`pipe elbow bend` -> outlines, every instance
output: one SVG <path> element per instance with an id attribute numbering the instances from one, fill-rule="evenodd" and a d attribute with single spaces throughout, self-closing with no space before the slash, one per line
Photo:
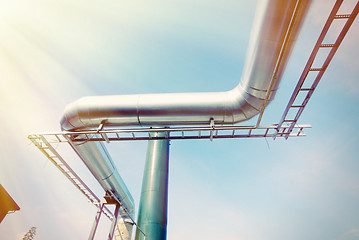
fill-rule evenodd
<path id="1" fill-rule="evenodd" d="M 67 130 L 65 131 L 74 130 L 80 125 L 83 125 L 79 117 L 78 110 L 78 103 L 81 99 L 71 103 L 66 106 L 63 114 L 60 121 L 61 130 Z"/>

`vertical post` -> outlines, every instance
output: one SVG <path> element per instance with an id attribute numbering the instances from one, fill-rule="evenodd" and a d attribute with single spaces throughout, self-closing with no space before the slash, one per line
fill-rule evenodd
<path id="1" fill-rule="evenodd" d="M 98 207 L 98 211 L 96 215 L 95 220 L 92 227 L 89 238 L 87 239 L 92 240 L 93 240 L 98 226 L 98 222 L 99 223 L 103 208 L 104 204 L 105 203 L 100 203 L 100 205 Z"/>
<path id="2" fill-rule="evenodd" d="M 169 140 L 166 139 L 162 140 L 149 140 L 146 161 L 144 171 L 138 217 L 138 225 L 143 231 L 145 235 L 137 229 L 136 232 L 136 240 L 165 240 L 167 236 L 167 210 L 168 188 L 169 153 Z M 152 134 L 152 137 L 165 137 L 165 133 L 156 133 Z"/>
<path id="3" fill-rule="evenodd" d="M 114 235 L 117 221 L 118 220 L 119 212 L 121 206 L 118 204 L 116 204 L 115 212 L 114 213 L 114 217 L 112 221 L 112 223 L 110 229 L 109 236 L 108 240 L 113 240 Z"/>

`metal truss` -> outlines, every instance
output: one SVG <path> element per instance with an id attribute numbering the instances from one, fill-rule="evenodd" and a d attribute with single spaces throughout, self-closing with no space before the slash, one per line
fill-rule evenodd
<path id="1" fill-rule="evenodd" d="M 278 133 L 281 133 L 281 136 L 285 135 L 286 140 L 290 136 L 293 129 L 297 123 L 299 118 L 317 86 L 345 36 L 351 26 L 359 11 L 359 1 L 355 6 L 350 14 L 337 14 L 343 0 L 338 0 L 335 4 L 327 20 L 310 56 L 296 86 L 287 106 L 281 119 L 278 125 Z M 335 20 L 346 20 L 345 24 L 342 28 L 334 43 L 323 43 L 326 35 L 330 27 Z M 317 57 L 318 50 L 322 48 L 329 48 L 330 50 L 322 66 L 312 66 Z M 313 83 L 306 87 L 306 83 L 311 83 L 311 79 L 307 76 L 310 74 L 316 74 Z M 283 124 L 291 124 L 283 133 L 280 130 Z M 296 116 L 292 119 L 287 115 L 292 109 Z"/>
<path id="2" fill-rule="evenodd" d="M 101 203 L 100 199 L 84 182 L 79 176 L 68 164 L 55 149 L 52 145 L 47 139 L 48 135 L 43 135 L 39 134 L 37 135 L 29 135 L 28 137 L 37 148 L 57 167 L 66 177 L 73 184 L 79 189 L 82 194 L 86 196 L 91 203 L 99 207 L 100 207 Z M 105 206 L 102 208 L 102 212 L 106 215 L 108 219 L 112 220 L 114 216 L 110 210 Z M 53 143 L 55 142 L 49 140 Z M 64 142 L 63 140 L 59 142 Z"/>
<path id="3" fill-rule="evenodd" d="M 112 222 L 111 230 L 112 236 L 116 228 L 116 222 L 118 215 L 112 213 L 112 211 L 107 208 L 107 204 L 116 204 L 116 212 L 121 208 L 126 212 L 129 217 L 134 225 L 144 234 L 142 230 L 138 227 L 136 223 L 122 206 L 121 200 L 114 194 L 110 192 L 106 192 L 104 197 L 107 201 L 101 201 L 100 199 L 81 178 L 69 165 L 64 159 L 56 150 L 53 145 L 57 143 L 68 143 L 72 147 L 72 142 L 68 135 L 66 134 L 61 135 L 57 134 L 32 134 L 28 136 L 28 137 L 35 146 L 49 159 L 72 184 L 74 184 L 77 189 L 79 189 L 82 194 L 86 196 L 88 200 L 98 208 L 94 223 L 91 231 L 89 239 L 93 239 L 95 235 L 98 224 L 102 213 Z"/>
<path id="4" fill-rule="evenodd" d="M 174 140 L 197 139 L 208 139 L 212 141 L 213 139 L 238 138 L 265 138 L 277 136 L 287 136 L 280 133 L 277 135 L 277 125 L 265 126 L 255 127 L 257 126 L 215 126 L 212 122 L 209 126 L 203 127 L 186 127 L 164 128 L 144 128 L 122 129 L 102 130 L 103 126 L 99 126 L 98 130 L 73 132 L 62 132 L 30 134 L 28 137 L 31 141 L 60 171 L 67 179 L 79 189 L 82 194 L 86 196 L 89 201 L 98 207 L 98 211 L 91 231 L 89 239 L 93 239 L 102 213 L 112 221 L 112 228 L 116 228 L 114 224 L 116 218 L 114 215 L 100 199 L 81 178 L 69 165 L 65 160 L 57 151 L 54 146 L 60 143 L 68 144 L 72 149 L 74 142 L 82 141 L 103 141 L 107 142 L 116 141 L 134 141 L 143 140 L 166 139 Z M 309 125 L 298 125 L 294 128 L 295 130 L 288 136 L 292 137 L 305 136 L 303 129 L 312 127 Z M 105 198 L 112 199 L 120 207 L 122 202 L 112 193 L 107 192 Z M 154 137 L 150 134 L 154 132 L 166 132 L 165 137 Z M 144 234 L 133 219 L 131 218 L 134 225 Z M 281 130 L 283 133 L 288 126 L 282 126 Z"/>
<path id="5" fill-rule="evenodd" d="M 220 126 L 208 125 L 210 126 L 198 127 L 181 127 L 145 128 L 120 129 L 100 130 L 95 130 L 72 132 L 61 132 L 34 134 L 29 135 L 29 139 L 47 139 L 52 143 L 68 142 L 69 138 L 72 142 L 85 141 L 104 141 L 108 142 L 115 141 L 133 141 L 144 140 L 165 139 L 174 140 L 197 139 L 207 139 L 211 140 L 215 139 L 242 138 L 273 138 L 274 136 L 281 137 L 287 136 L 288 135 L 283 133 L 291 125 L 282 125 L 278 131 L 278 125 L 262 126 L 238 126 L 234 125 L 230 126 Z M 311 128 L 311 125 L 297 125 L 292 128 L 297 131 L 292 131 L 289 137 L 307 136 L 302 129 Z M 150 135 L 154 132 L 166 132 L 165 137 L 154 137 Z M 48 144 L 43 142 L 44 145 Z"/>
<path id="6" fill-rule="evenodd" d="M 85 183 L 81 179 L 54 148 L 52 144 L 66 143 L 72 146 L 73 142 L 82 141 L 103 141 L 108 143 L 115 141 L 133 141 L 163 139 L 176 140 L 199 139 L 230 139 L 253 138 L 271 138 L 275 139 L 280 137 L 284 138 L 306 136 L 303 130 L 311 127 L 311 125 L 299 125 L 298 120 L 332 59 L 342 41 L 359 11 L 359 1 L 356 5 L 351 13 L 339 15 L 337 13 L 343 1 L 344 0 L 337 0 L 321 33 L 295 88 L 286 108 L 278 124 L 266 126 L 260 126 L 260 123 L 264 109 L 262 111 L 255 126 L 243 126 L 237 125 L 227 126 L 220 126 L 214 125 L 213 121 L 207 126 L 147 128 L 140 127 L 134 128 L 125 128 L 107 129 L 101 124 L 97 130 L 93 130 L 73 132 L 59 132 L 30 134 L 28 137 L 32 142 L 88 199 L 88 200 L 99 208 L 95 220 L 94 228 L 96 229 L 100 215 L 103 213 L 112 221 L 115 219 L 114 215 Z M 322 43 L 333 21 L 338 19 L 345 19 L 346 23 L 334 43 Z M 331 49 L 322 66 L 316 67 L 312 66 L 320 48 L 327 48 Z M 308 83 L 307 77 L 309 73 L 318 73 L 310 87 L 305 87 L 305 83 Z M 152 132 L 166 132 L 165 137 L 153 137 Z M 290 110 L 296 111 L 295 117 L 292 119 L 287 116 Z M 121 206 L 120 200 L 112 194 L 112 198 Z M 304 100 L 299 99 L 300 93 L 305 93 Z M 136 225 L 134 219 L 132 223 Z"/>
<path id="7" fill-rule="evenodd" d="M 106 142 L 117 141 L 134 141 L 143 140 L 166 139 L 174 140 L 197 139 L 208 139 L 212 141 L 213 139 L 238 138 L 265 138 L 277 136 L 288 136 L 277 132 L 277 125 L 265 126 L 255 127 L 257 126 L 215 126 L 212 121 L 209 126 L 203 127 L 186 127 L 164 128 L 144 128 L 122 129 L 102 130 L 104 126 L 100 125 L 98 130 L 88 131 L 47 133 L 31 134 L 28 137 L 35 146 L 54 164 L 67 179 L 79 189 L 82 194 L 86 196 L 89 201 L 98 207 L 98 209 L 89 239 L 93 239 L 102 213 L 112 221 L 111 229 L 112 236 L 115 228 L 117 217 L 109 210 L 105 204 L 116 204 L 116 212 L 121 205 L 121 200 L 116 197 L 113 193 L 107 191 L 105 196 L 106 202 L 100 200 L 100 199 L 81 178 L 69 165 L 65 160 L 57 151 L 54 146 L 60 143 L 68 144 L 73 149 L 74 142 L 83 141 L 102 141 Z M 289 136 L 292 137 L 305 136 L 303 129 L 312 127 L 309 125 L 297 125 Z M 152 132 L 166 132 L 165 137 L 153 137 Z M 138 227 L 136 222 L 127 214 L 131 219 L 132 223 L 144 234 L 142 230 Z M 290 126 L 281 126 L 281 132 L 283 132 Z"/>

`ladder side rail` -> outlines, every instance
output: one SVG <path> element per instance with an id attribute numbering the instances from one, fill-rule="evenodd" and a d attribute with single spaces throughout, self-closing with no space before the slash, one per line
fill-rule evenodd
<path id="1" fill-rule="evenodd" d="M 82 193 L 86 195 L 86 194 L 83 189 L 86 189 L 93 197 L 97 202 L 100 202 L 100 200 L 95 194 L 82 180 L 76 173 L 58 153 L 46 139 L 45 137 L 41 136 L 40 135 L 40 139 L 47 145 L 49 149 L 60 161 L 62 165 L 56 165 L 66 176 Z M 90 201 L 94 203 L 94 202 L 91 198 Z M 72 178 L 70 175 L 71 173 L 73 176 Z"/>
<path id="2" fill-rule="evenodd" d="M 82 180 L 60 155 L 52 146 L 46 139 L 43 135 L 39 135 L 38 138 L 46 147 L 54 156 L 49 155 L 47 151 L 38 143 L 36 141 L 34 138 L 30 138 L 30 139 L 37 148 L 56 166 L 66 177 L 72 183 L 79 189 L 81 193 L 87 197 L 90 202 L 96 204 L 100 202 L 100 200 L 96 195 Z M 112 212 L 105 206 L 104 205 L 103 211 L 106 216 L 111 220 L 112 220 L 113 216 Z M 61 163 L 61 164 L 54 160 L 55 156 Z"/>
<path id="3" fill-rule="evenodd" d="M 327 57 L 322 67 L 323 71 L 320 71 L 314 81 L 311 87 L 312 89 L 316 88 L 324 73 L 331 61 L 348 31 L 357 15 L 359 11 L 359 2 L 358 2 L 349 17 L 346 23 L 340 33 L 334 44 L 337 47 L 333 47 Z M 313 93 L 313 91 L 309 91 L 302 105 L 305 106 L 308 102 Z M 296 115 L 294 120 L 297 121 L 304 109 L 304 107 L 299 109 Z M 291 132 L 295 124 L 294 121 L 289 128 L 288 127 L 287 134 Z"/>
<path id="4" fill-rule="evenodd" d="M 316 43 L 308 60 L 304 69 L 294 90 L 292 95 L 278 124 L 277 130 L 278 132 L 284 122 L 288 113 L 296 98 L 307 76 L 316 56 L 325 37 L 343 1 L 344 0 L 338 0 L 335 4 L 328 18 Z"/>
<path id="5" fill-rule="evenodd" d="M 272 90 L 275 81 L 274 81 L 277 77 L 278 69 L 279 71 L 279 66 L 283 58 L 285 50 L 287 47 L 293 27 L 295 26 L 295 22 L 294 20 L 296 17 L 298 13 L 298 3 L 297 1 L 295 9 L 290 21 L 289 26 L 285 35 L 284 41 L 281 47 L 280 53 L 274 69 L 274 72 L 271 78 L 265 101 L 262 107 L 257 120 L 256 127 L 256 128 L 259 126 L 263 116 L 264 111 L 268 103 Z M 344 0 L 339 0 L 342 1 Z"/>
<path id="6" fill-rule="evenodd" d="M 267 137 L 270 130 L 277 130 L 277 125 L 268 125 L 264 126 L 260 126 L 256 128 L 255 126 L 223 126 L 201 127 L 171 128 L 157 129 L 158 132 L 164 132 L 168 134 L 164 137 L 156 137 L 145 135 L 138 137 L 134 140 L 131 136 L 118 138 L 119 137 L 109 137 L 107 141 L 131 141 L 158 140 L 169 139 L 173 140 L 190 139 L 218 139 L 232 137 L 230 138 L 257 137 Z M 67 133 L 63 133 L 69 140 L 67 142 L 71 145 L 76 142 L 85 140 L 82 138 L 72 138 L 70 133 L 66 132 Z M 311 125 L 305 124 L 296 125 L 292 128 L 311 128 Z M 105 141 L 103 138 L 94 136 L 90 139 L 86 141 Z M 134 129 L 134 132 L 145 132 L 150 133 L 153 129 Z M 123 130 L 114 129 L 116 130 L 106 130 L 106 133 L 109 134 L 113 133 L 115 134 L 120 132 Z M 290 126 L 282 127 L 279 131 L 282 131 Z M 80 154 L 76 152 L 76 148 L 73 148 L 76 153 L 82 158 Z M 180 133 L 178 134 L 169 134 L 172 132 Z M 82 132 L 81 135 L 83 135 L 87 132 Z M 188 132 L 194 134 L 184 134 Z M 203 134 L 203 132 L 208 132 L 208 134 Z M 248 134 L 240 134 L 246 132 Z M 98 133 L 100 137 L 101 132 Z M 237 133 L 235 135 L 233 131 Z M 282 137 L 283 135 L 279 136 Z"/>
<path id="7" fill-rule="evenodd" d="M 77 154 L 80 158 L 82 160 L 83 158 L 79 152 L 78 152 L 74 146 L 72 141 L 67 135 L 67 134 L 62 135 L 64 136 L 67 141 L 67 142 L 71 147 Z M 103 207 L 104 211 L 103 211 L 106 216 L 112 221 L 114 216 L 110 210 L 105 206 Z M 98 197 L 94 194 L 90 188 L 86 185 L 87 188 L 91 195 L 94 195 L 92 196 L 96 197 L 97 203 L 100 203 L 100 201 Z M 86 165 L 86 166 L 92 173 L 92 169 L 88 168 L 90 167 Z M 85 197 L 86 195 L 89 199 L 88 195 L 85 194 Z M 94 202 L 90 200 L 91 202 L 96 203 Z M 83 183 L 82 179 L 81 182 Z M 82 162 L 84 162 L 83 160 Z M 94 176 L 96 176 L 95 174 Z M 97 177 L 96 179 L 98 179 Z M 81 189 L 80 190 L 81 192 Z"/>

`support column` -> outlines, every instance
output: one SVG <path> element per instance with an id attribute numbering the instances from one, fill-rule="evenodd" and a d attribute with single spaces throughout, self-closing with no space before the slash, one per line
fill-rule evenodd
<path id="1" fill-rule="evenodd" d="M 116 226 L 117 221 L 119 216 L 120 208 L 121 206 L 118 204 L 116 204 L 116 206 L 114 214 L 114 219 L 113 217 L 112 223 L 110 229 L 108 240 L 113 240 Z"/>
<path id="2" fill-rule="evenodd" d="M 136 240 L 165 240 L 167 236 L 167 210 L 168 188 L 169 153 L 169 140 L 149 140 L 146 161 L 144 171 L 138 217 L 138 225 L 146 235 L 145 237 L 137 228 L 136 233 Z M 166 133 L 153 133 L 152 137 L 164 137 Z"/>
<path id="3" fill-rule="evenodd" d="M 96 231 L 98 226 L 104 205 L 104 203 L 100 203 L 99 207 L 98 205 L 98 210 L 96 215 L 95 220 L 92 227 L 89 238 L 87 239 L 92 240 L 93 240 L 95 236 Z"/>

